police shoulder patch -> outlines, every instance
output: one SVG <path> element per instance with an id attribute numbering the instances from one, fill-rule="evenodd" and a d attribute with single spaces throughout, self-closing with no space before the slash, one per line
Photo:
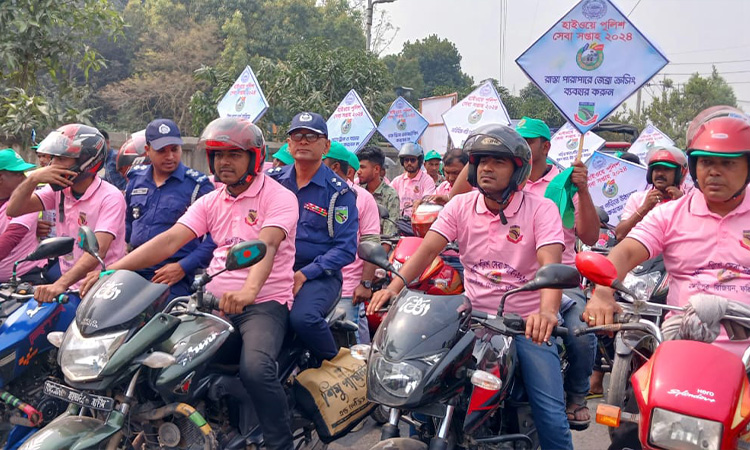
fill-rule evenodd
<path id="1" fill-rule="evenodd" d="M 204 174 L 194 169 L 192 169 L 188 168 L 185 173 L 186 175 L 187 176 L 197 183 L 202 183 L 206 181 L 208 181 L 208 177 Z"/>
<path id="2" fill-rule="evenodd" d="M 343 224 L 348 220 L 349 216 L 349 211 L 348 206 L 336 206 L 334 210 L 335 217 L 335 221 L 339 224 Z"/>

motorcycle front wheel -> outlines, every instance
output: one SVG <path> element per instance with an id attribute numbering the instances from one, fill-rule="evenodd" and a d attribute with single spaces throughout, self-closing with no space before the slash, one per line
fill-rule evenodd
<path id="1" fill-rule="evenodd" d="M 638 412 L 637 404 L 633 395 L 633 390 L 630 380 L 631 375 L 643 365 L 646 361 L 638 352 L 648 356 L 652 353 L 652 349 L 641 348 L 637 348 L 627 355 L 616 355 L 613 364 L 610 377 L 609 387 L 606 400 L 608 404 L 620 407 L 622 411 L 634 413 Z M 628 441 L 629 445 L 620 448 L 632 447 L 633 443 L 632 436 L 637 443 L 638 424 L 626 423 L 621 423 L 618 428 L 607 427 L 612 444 Z"/>

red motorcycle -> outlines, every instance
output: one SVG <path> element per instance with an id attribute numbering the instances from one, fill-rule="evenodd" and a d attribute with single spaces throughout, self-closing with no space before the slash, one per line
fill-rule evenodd
<path id="1" fill-rule="evenodd" d="M 687 340 L 663 341 L 662 331 L 651 322 L 641 321 L 591 327 L 583 332 L 636 330 L 651 334 L 658 343 L 655 352 L 631 377 L 632 394 L 638 408 L 633 412 L 626 412 L 617 406 L 602 404 L 597 407 L 596 421 L 610 427 L 619 427 L 621 423 L 636 423 L 638 439 L 643 449 L 663 450 L 682 449 L 695 450 L 750 449 L 750 387 L 746 369 L 750 360 L 750 351 L 746 351 L 742 359 L 730 352 L 709 343 Z M 576 265 L 582 275 L 600 285 L 609 286 L 629 296 L 634 294 L 617 280 L 617 270 L 607 258 L 591 252 L 584 252 L 576 256 Z M 685 308 L 649 303 L 635 299 L 635 304 L 685 312 Z M 748 327 L 746 318 L 724 315 L 725 319 L 733 322 L 734 326 Z"/>
<path id="2" fill-rule="evenodd" d="M 458 248 L 453 244 L 449 244 L 441 255 L 435 258 L 419 277 L 409 284 L 409 289 L 423 292 L 432 295 L 455 295 L 460 294 L 464 291 L 462 277 L 457 269 L 445 261 L 450 260 L 458 264 Z M 411 218 L 411 225 L 415 236 L 401 236 L 388 258 L 396 270 L 400 270 L 403 265 L 416 251 L 430 227 L 436 220 L 443 206 L 429 203 L 421 203 L 414 211 Z M 377 329 L 385 317 L 386 309 L 367 315 L 370 333 L 373 337 Z M 376 280 L 375 285 L 385 285 L 391 280 L 390 276 L 386 276 L 384 280 Z"/>

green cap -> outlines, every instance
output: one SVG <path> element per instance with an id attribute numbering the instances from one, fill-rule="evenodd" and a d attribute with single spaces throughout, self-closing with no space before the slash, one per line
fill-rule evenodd
<path id="1" fill-rule="evenodd" d="M 322 159 L 334 159 L 345 162 L 350 163 L 350 155 L 353 155 L 353 153 L 347 150 L 345 146 L 339 142 L 331 139 L 331 142 L 330 148 L 327 154 Z"/>
<path id="2" fill-rule="evenodd" d="M 272 155 L 272 157 L 277 159 L 284 163 L 285 165 L 289 165 L 294 164 L 294 160 L 292 156 L 288 150 L 288 144 L 285 143 L 281 148 Z"/>
<path id="3" fill-rule="evenodd" d="M 360 169 L 360 164 L 358 156 L 354 153 L 353 152 L 349 152 L 350 157 L 349 164 L 356 172 Z"/>
<path id="4" fill-rule="evenodd" d="M 9 148 L 0 150 L 0 170 L 14 172 L 23 172 L 35 168 L 35 165 L 27 163 L 23 158 L 12 149 Z"/>
<path id="5" fill-rule="evenodd" d="M 424 160 L 426 161 L 435 159 L 442 160 L 442 158 L 440 154 L 435 150 L 431 150 L 425 155 Z"/>
<path id="6" fill-rule="evenodd" d="M 730 158 L 734 158 L 742 156 L 746 154 L 741 152 L 737 153 L 733 153 L 713 152 L 701 150 L 696 150 L 689 153 L 690 156 L 718 157 Z"/>
<path id="7" fill-rule="evenodd" d="M 542 137 L 547 140 L 551 140 L 551 136 L 550 129 L 544 121 L 524 116 L 518 123 L 515 130 L 524 138 L 533 139 L 533 138 Z"/>

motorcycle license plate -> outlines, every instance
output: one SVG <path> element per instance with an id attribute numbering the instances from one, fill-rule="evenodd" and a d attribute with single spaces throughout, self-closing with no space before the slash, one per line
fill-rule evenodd
<path id="1" fill-rule="evenodd" d="M 114 407 L 114 399 L 107 397 L 82 392 L 72 388 L 50 381 L 46 381 L 44 387 L 44 394 L 78 405 L 105 412 L 112 411 Z"/>

